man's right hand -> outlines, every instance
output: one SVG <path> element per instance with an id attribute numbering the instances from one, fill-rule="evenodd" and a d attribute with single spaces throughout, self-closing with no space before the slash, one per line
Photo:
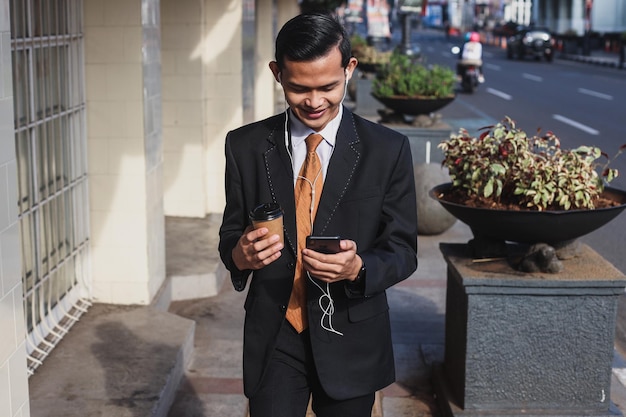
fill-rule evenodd
<path id="1" fill-rule="evenodd" d="M 239 270 L 258 270 L 270 264 L 279 258 L 284 245 L 280 242 L 280 238 L 277 234 L 264 238 L 268 232 L 268 228 L 253 229 L 250 225 L 241 237 L 232 252 L 232 258 L 235 265 Z"/>

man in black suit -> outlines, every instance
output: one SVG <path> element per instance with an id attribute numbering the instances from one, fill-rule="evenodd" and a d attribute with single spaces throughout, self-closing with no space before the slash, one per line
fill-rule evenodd
<path id="1" fill-rule="evenodd" d="M 386 289 L 410 276 L 417 267 L 417 228 L 415 187 L 409 142 L 405 136 L 355 115 L 342 105 L 348 82 L 358 63 L 352 55 L 348 35 L 332 16 L 321 14 L 303 14 L 284 24 L 276 39 L 276 60 L 269 64 L 277 82 L 281 83 L 289 109 L 283 113 L 229 132 L 226 139 L 226 205 L 220 230 L 220 256 L 230 273 L 235 290 L 242 291 L 250 283 L 245 305 L 244 350 L 244 391 L 250 402 L 251 417 L 304 417 L 310 394 L 317 417 L 370 417 L 375 393 L 395 380 L 395 373 Z M 268 228 L 252 229 L 248 217 L 249 212 L 260 203 L 278 203 L 284 211 L 284 245 L 277 234 L 268 236 Z M 299 246 L 297 220 L 307 222 L 312 235 L 341 236 L 340 251 L 334 254 L 321 253 Z M 293 310 L 290 301 L 295 275 L 303 275 L 306 303 L 301 312 L 303 329 L 285 317 Z M 307 187 L 313 214 L 296 219 L 295 187 Z M 301 168 L 309 157 L 320 160 L 321 165 L 314 179 L 303 174 Z M 310 133 L 319 133 L 323 138 L 315 150 L 307 149 Z M 321 195 L 311 191 L 321 178 L 323 185 Z"/>

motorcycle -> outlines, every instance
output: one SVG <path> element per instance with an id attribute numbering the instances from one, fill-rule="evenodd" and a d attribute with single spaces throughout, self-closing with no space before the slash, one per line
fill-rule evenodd
<path id="1" fill-rule="evenodd" d="M 479 78 L 479 73 L 478 64 L 471 62 L 465 62 L 459 61 L 457 65 L 457 73 L 460 77 L 460 81 L 461 87 L 465 92 L 473 93 L 480 83 Z M 452 53 L 456 55 L 460 54 L 460 48 L 456 46 L 452 48 Z"/>

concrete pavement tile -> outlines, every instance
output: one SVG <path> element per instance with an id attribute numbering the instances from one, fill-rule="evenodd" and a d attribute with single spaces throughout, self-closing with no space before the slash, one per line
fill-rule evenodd
<path id="1" fill-rule="evenodd" d="M 242 341 L 236 341 L 215 339 L 206 345 L 196 347 L 188 372 L 202 376 L 209 376 L 217 378 L 241 378 L 242 372 L 242 357 L 243 345 Z"/>
<path id="2" fill-rule="evenodd" d="M 425 344 L 421 345 L 421 351 L 423 356 L 423 360 L 426 366 L 430 367 L 436 363 L 442 363 L 444 360 L 445 347 L 444 342 L 440 344 Z"/>
<path id="3" fill-rule="evenodd" d="M 383 409 L 383 415 L 386 417 L 430 417 L 436 415 L 436 407 L 432 399 L 425 396 L 421 397 L 390 397 L 384 396 L 382 401 Z"/>
<path id="4" fill-rule="evenodd" d="M 169 412 L 168 417 L 242 417 L 246 416 L 247 410 L 247 400 L 244 395 L 230 394 L 200 394 L 189 392 L 179 396 Z"/>

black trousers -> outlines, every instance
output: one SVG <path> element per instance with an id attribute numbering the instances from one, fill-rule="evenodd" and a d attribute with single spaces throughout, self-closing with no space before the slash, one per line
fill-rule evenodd
<path id="1" fill-rule="evenodd" d="M 341 401 L 330 398 L 321 387 L 312 356 L 308 329 L 300 334 L 285 320 L 279 335 L 276 348 L 267 372 L 263 379 L 262 386 L 254 396 L 249 399 L 250 409 L 250 417 L 305 417 L 310 395 L 312 399 L 312 408 L 317 417 L 370 417 L 374 401 L 375 394 L 373 393 L 360 397 Z"/>

